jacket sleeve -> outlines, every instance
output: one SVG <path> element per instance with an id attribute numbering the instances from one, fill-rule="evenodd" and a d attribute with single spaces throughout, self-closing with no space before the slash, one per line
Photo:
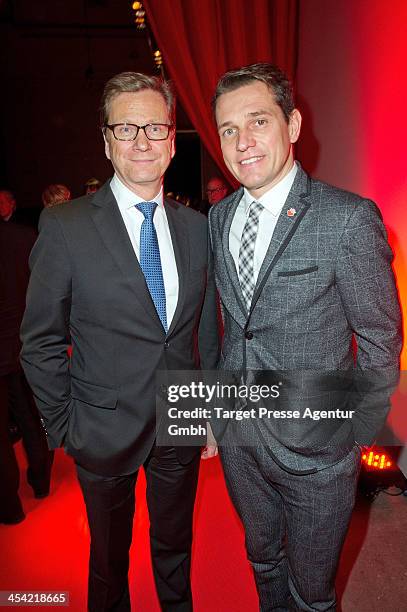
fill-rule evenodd
<path id="1" fill-rule="evenodd" d="M 214 276 L 214 268 L 212 251 L 208 237 L 208 266 L 206 291 L 200 320 L 198 336 L 198 345 L 200 357 L 200 365 L 202 370 L 211 370 L 216 368 L 218 363 L 220 352 L 220 328 L 218 318 L 218 300 Z"/>
<path id="2" fill-rule="evenodd" d="M 72 278 L 68 247 L 59 221 L 52 210 L 44 210 L 41 216 L 39 236 L 30 257 L 31 275 L 27 295 L 26 308 L 21 328 L 21 338 L 23 345 L 21 356 L 22 366 L 32 390 L 47 433 L 49 448 L 56 448 L 62 444 L 66 433 L 69 413 L 68 408 L 70 400 L 70 380 L 68 351 L 69 343 L 69 323 L 71 303 L 71 293 Z"/>
<path id="3" fill-rule="evenodd" d="M 391 264 L 393 257 L 379 210 L 373 202 L 366 200 L 357 205 L 348 222 L 341 237 L 336 265 L 336 282 L 345 312 L 357 344 L 355 390 L 352 401 L 355 412 L 353 423 L 355 439 L 361 445 L 371 445 L 383 425 L 390 408 L 390 397 L 397 385 L 399 376 L 399 360 L 402 339 L 401 328 L 401 316 L 395 280 Z"/>

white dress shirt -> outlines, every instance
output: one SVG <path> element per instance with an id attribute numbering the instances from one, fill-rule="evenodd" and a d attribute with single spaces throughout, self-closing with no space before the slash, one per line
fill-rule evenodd
<path id="1" fill-rule="evenodd" d="M 229 236 L 229 249 L 235 263 L 237 273 L 239 270 L 239 251 L 243 229 L 250 212 L 250 207 L 253 201 L 257 201 L 261 203 L 264 208 L 259 216 L 259 224 L 254 253 L 254 279 L 256 284 L 259 272 L 267 251 L 279 216 L 287 198 L 297 172 L 297 165 L 294 163 L 293 167 L 283 179 L 257 200 L 250 195 L 246 188 L 236 210 L 231 226 Z"/>
<path id="2" fill-rule="evenodd" d="M 160 252 L 162 270 L 165 290 L 166 302 L 167 323 L 169 328 L 177 306 L 179 287 L 179 280 L 174 251 L 163 199 L 163 191 L 161 187 L 160 191 L 151 201 L 157 202 L 157 207 L 154 214 L 153 221 L 157 236 Z M 110 186 L 115 197 L 135 253 L 139 262 L 140 260 L 140 236 L 141 226 L 144 220 L 144 214 L 135 207 L 138 203 L 145 201 L 130 190 L 124 185 L 115 173 L 110 183 Z"/>

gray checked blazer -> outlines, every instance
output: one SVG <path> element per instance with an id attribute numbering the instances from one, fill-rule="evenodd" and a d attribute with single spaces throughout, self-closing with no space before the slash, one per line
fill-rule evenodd
<path id="1" fill-rule="evenodd" d="M 339 461 L 356 444 L 371 445 L 387 417 L 390 396 L 398 379 L 399 357 L 401 346 L 401 318 L 396 286 L 391 264 L 393 258 L 380 212 L 373 202 L 311 178 L 299 166 L 294 182 L 278 220 L 259 274 L 250 311 L 245 306 L 234 261 L 229 250 L 229 233 L 233 218 L 243 192 L 241 188 L 211 209 L 209 223 L 215 266 L 215 275 L 224 319 L 224 336 L 221 363 L 221 369 L 241 372 L 254 370 L 259 383 L 282 381 L 279 404 L 269 400 L 269 407 L 276 409 L 321 410 L 354 409 L 353 418 L 289 419 L 268 418 L 252 423 L 258 443 L 266 445 L 278 463 L 292 472 L 312 472 Z M 221 438 L 223 431 L 219 423 L 214 423 L 214 429 Z"/>

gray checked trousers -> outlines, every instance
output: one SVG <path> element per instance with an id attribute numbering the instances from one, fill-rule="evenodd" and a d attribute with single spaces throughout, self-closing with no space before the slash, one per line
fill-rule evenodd
<path id="1" fill-rule="evenodd" d="M 290 474 L 278 466 L 262 446 L 229 447 L 225 446 L 220 449 L 224 473 L 229 493 L 245 528 L 247 554 L 254 571 L 261 612 L 281 612 L 292 611 L 321 612 L 337 610 L 334 583 L 339 559 L 354 505 L 357 481 L 360 467 L 360 450 L 355 446 L 341 462 L 312 474 L 302 475 Z"/>

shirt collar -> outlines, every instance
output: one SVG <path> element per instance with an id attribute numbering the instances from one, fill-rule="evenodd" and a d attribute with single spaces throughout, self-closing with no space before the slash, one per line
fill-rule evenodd
<path id="1" fill-rule="evenodd" d="M 123 212 L 133 207 L 140 202 L 145 202 L 146 200 L 138 196 L 125 185 L 115 173 L 110 183 L 110 186 L 118 204 L 120 210 Z M 157 203 L 158 207 L 163 208 L 164 204 L 163 199 L 163 189 L 161 185 L 160 190 L 156 196 L 149 201 Z"/>
<path id="2" fill-rule="evenodd" d="M 260 202 L 263 206 L 266 209 L 274 216 L 278 216 L 280 213 L 284 205 L 290 191 L 298 169 L 297 163 L 294 163 L 291 169 L 284 178 L 275 185 L 260 198 L 256 201 Z M 249 213 L 250 205 L 255 200 L 245 187 L 244 190 L 244 209 L 247 216 Z"/>

